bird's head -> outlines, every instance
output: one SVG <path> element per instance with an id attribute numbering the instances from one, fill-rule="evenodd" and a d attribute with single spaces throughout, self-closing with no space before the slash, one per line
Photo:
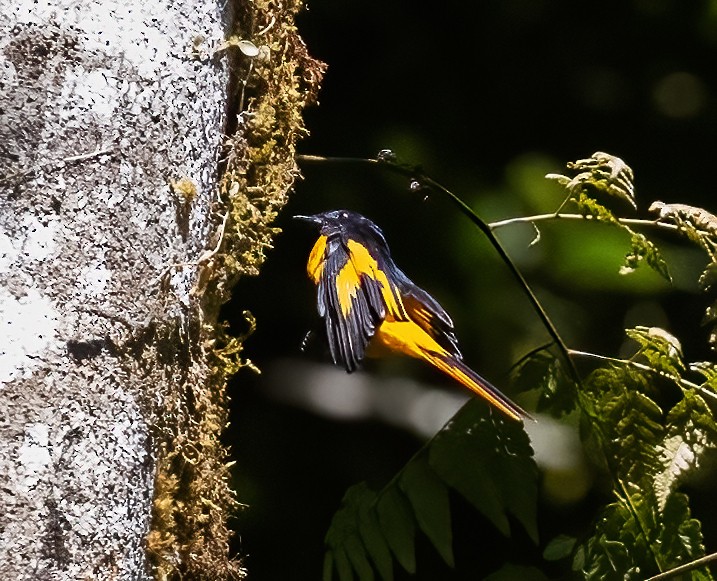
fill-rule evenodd
<path id="1" fill-rule="evenodd" d="M 371 238 L 380 243 L 386 244 L 382 231 L 372 221 L 358 213 L 347 210 L 334 210 L 308 216 L 300 215 L 294 216 L 294 219 L 300 220 L 312 223 L 318 226 L 322 235 L 329 237 L 333 235 L 341 235 L 346 237 L 361 238 Z"/>

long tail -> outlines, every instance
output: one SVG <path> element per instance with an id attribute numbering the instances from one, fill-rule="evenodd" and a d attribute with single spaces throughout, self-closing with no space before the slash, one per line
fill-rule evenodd
<path id="1" fill-rule="evenodd" d="M 512 419 L 520 421 L 525 418 L 532 419 L 530 415 L 506 396 L 494 386 L 467 366 L 461 361 L 449 355 L 444 355 L 434 352 L 424 352 L 423 356 L 428 362 L 472 391 L 489 402 Z"/>

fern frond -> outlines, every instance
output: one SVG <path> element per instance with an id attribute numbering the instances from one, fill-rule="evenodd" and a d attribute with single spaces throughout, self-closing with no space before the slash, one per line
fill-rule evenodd
<path id="1" fill-rule="evenodd" d="M 556 357 L 548 351 L 542 349 L 525 357 L 513 370 L 513 384 L 518 392 L 527 391 L 537 389 L 540 395 L 536 408 L 538 412 L 549 412 L 556 416 L 562 416 L 574 410 L 577 404 L 577 388 L 574 379 L 564 365 L 563 357 Z"/>
<path id="2" fill-rule="evenodd" d="M 587 217 L 618 227 L 630 236 L 630 249 L 620 270 L 620 274 L 630 274 L 643 262 L 668 281 L 672 281 L 666 262 L 656 246 L 643 235 L 634 231 L 626 224 L 622 222 L 607 208 L 596 199 L 596 195 L 603 194 L 617 198 L 628 203 L 636 209 L 633 171 L 622 159 L 603 152 L 596 152 L 589 158 L 567 163 L 567 168 L 579 172 L 572 178 L 559 174 L 547 174 L 546 178 L 555 180 L 568 191 L 568 198 L 560 208 L 569 200 L 577 206 L 578 212 Z"/>
<path id="3" fill-rule="evenodd" d="M 705 292 L 712 290 L 717 282 L 717 262 L 710 262 L 705 268 L 698 280 L 699 288 Z"/>
<path id="4" fill-rule="evenodd" d="M 325 540 L 327 550 L 324 565 L 324 581 L 330 581 L 337 573 L 341 581 L 373 580 L 376 572 L 383 581 L 393 581 L 394 559 L 409 573 L 416 572 L 415 539 L 418 529 L 424 533 L 447 564 L 453 567 L 452 529 L 448 489 L 455 490 L 484 515 L 506 536 L 510 535 L 509 515 L 513 516 L 537 543 L 536 507 L 537 501 L 537 471 L 528 439 L 520 423 L 505 420 L 492 412 L 483 401 L 470 400 L 434 438 L 410 460 L 391 482 L 378 493 L 371 490 L 364 484 L 351 487 L 345 495 L 341 507 L 335 514 Z"/>
<path id="5" fill-rule="evenodd" d="M 579 172 L 575 177 L 571 178 L 557 174 L 550 174 L 546 177 L 557 180 L 573 194 L 582 191 L 591 190 L 621 199 L 636 209 L 634 186 L 634 177 L 632 169 L 620 158 L 603 152 L 596 152 L 589 158 L 567 163 L 567 168 Z"/>
<path id="6" fill-rule="evenodd" d="M 705 250 L 709 258 L 709 262 L 699 279 L 700 287 L 705 291 L 711 290 L 717 281 L 717 216 L 702 208 L 681 204 L 667 204 L 656 200 L 650 207 L 649 211 L 659 214 L 655 221 L 677 225 L 679 231 L 684 234 L 687 238 Z M 710 345 L 713 350 L 717 349 L 717 330 L 715 326 L 717 319 L 717 303 L 707 308 L 703 324 L 712 324 L 712 329 L 709 340 Z"/>
<path id="7" fill-rule="evenodd" d="M 528 437 L 521 424 L 507 420 L 477 400 L 470 400 L 434 439 L 429 448 L 429 463 L 443 481 L 457 491 L 485 516 L 507 537 L 511 534 L 507 515 L 512 514 L 537 543 L 536 507 L 537 497 L 537 469 L 532 459 L 532 450 Z M 481 459 L 473 466 L 466 466 L 466 458 Z"/>
<path id="8" fill-rule="evenodd" d="M 663 558 L 665 570 L 669 569 L 700 558 L 705 554 L 700 522 L 696 519 L 692 518 L 687 495 L 678 492 L 673 494 L 669 497 L 661 514 L 660 533 L 655 544 Z M 704 567 L 690 572 L 687 577 L 695 581 L 711 581 L 713 577 L 708 568 Z"/>
<path id="9" fill-rule="evenodd" d="M 695 362 L 689 365 L 690 370 L 697 372 L 705 378 L 705 380 L 702 384 L 701 387 L 717 394 L 717 365 L 711 362 Z"/>
<path id="10" fill-rule="evenodd" d="M 639 527 L 627 502 L 621 501 L 607 505 L 598 520 L 593 536 L 576 550 L 572 569 L 582 574 L 583 578 L 588 580 L 619 579 L 628 580 L 645 578 L 645 571 L 654 568 L 640 562 L 649 552 L 645 537 L 639 534 Z"/>
<path id="11" fill-rule="evenodd" d="M 642 579 L 698 558 L 705 554 L 700 523 L 691 517 L 687 496 L 676 492 L 668 498 L 664 511 L 655 511 L 653 494 L 649 490 L 645 493 L 635 491 L 606 507 L 597 523 L 595 533 L 576 553 L 573 564 L 574 570 L 581 572 L 584 578 L 589 580 L 618 579 L 632 580 Z M 706 568 L 692 572 L 692 579 L 708 580 L 713 579 Z"/>
<path id="12" fill-rule="evenodd" d="M 641 357 L 655 370 L 660 372 L 678 381 L 685 368 L 682 357 L 682 349 L 680 341 L 673 335 L 667 331 L 658 327 L 649 327 L 639 326 L 632 329 L 626 329 L 626 335 L 640 345 L 639 351 L 634 355 L 633 359 Z"/>
<path id="13" fill-rule="evenodd" d="M 642 234 L 627 228 L 630 235 L 630 252 L 626 255 L 624 263 L 620 270 L 620 274 L 630 274 L 638 267 L 641 261 L 643 261 L 666 280 L 671 282 L 671 276 L 669 272 L 667 264 L 656 246 Z M 620 225 L 625 228 L 622 224 Z"/>
<path id="14" fill-rule="evenodd" d="M 628 336 L 639 344 L 636 356 L 648 363 L 638 368 L 630 362 L 612 363 L 593 372 L 585 381 L 585 391 L 581 393 L 581 407 L 589 409 L 591 423 L 587 423 L 587 444 L 603 455 L 606 469 L 612 476 L 618 501 L 605 507 L 592 536 L 576 550 L 573 567 L 588 579 L 619 578 L 640 579 L 678 566 L 703 556 L 704 550 L 699 521 L 691 517 L 688 496 L 676 490 L 686 477 L 697 469 L 706 452 L 717 448 L 717 425 L 711 411 L 697 391 L 700 387 L 682 379 L 686 371 L 679 340 L 660 328 L 638 327 L 627 331 Z M 658 375 L 671 380 L 683 396 L 666 415 L 650 396 L 657 391 L 653 381 Z M 704 375 L 707 383 L 717 384 L 717 368 L 709 363 L 690 366 Z M 711 579 L 709 572 L 704 569 L 692 572 L 692 579 Z M 643 371 L 647 366 L 655 371 L 652 375 Z"/>
<path id="15" fill-rule="evenodd" d="M 645 394 L 650 390 L 650 384 L 645 375 L 627 366 L 612 364 L 596 370 L 584 381 L 585 393 L 592 405 L 596 424 L 588 425 L 588 432 L 594 440 L 591 444 L 598 447 L 605 457 L 606 463 L 616 481 L 638 482 L 647 475 L 657 472 L 660 468 L 656 447 L 663 435 L 662 418 L 662 409 Z"/>
<path id="16" fill-rule="evenodd" d="M 675 224 L 678 228 L 687 238 L 701 246 L 709 255 L 712 263 L 717 262 L 717 217 L 704 209 L 684 204 L 667 204 L 656 200 L 650 207 L 648 211 L 659 214 L 656 221 Z"/>
<path id="17" fill-rule="evenodd" d="M 688 475 L 697 469 L 706 451 L 717 447 L 717 425 L 711 411 L 702 397 L 693 390 L 684 392 L 684 396 L 673 408 L 666 418 L 667 430 L 664 440 L 658 447 L 662 469 L 654 478 L 654 488 L 659 508 L 663 510 L 671 493 L 684 479 Z"/>
<path id="18" fill-rule="evenodd" d="M 578 191 L 571 199 L 576 205 L 581 215 L 609 224 L 622 230 L 630 236 L 630 249 L 620 270 L 620 274 L 628 274 L 634 271 L 639 265 L 643 261 L 666 280 L 671 281 L 667 264 L 656 246 L 642 234 L 635 231 L 626 224 L 622 223 L 610 210 L 591 197 L 584 191 Z"/>
<path id="19" fill-rule="evenodd" d="M 378 493 L 368 488 L 364 482 L 348 489 L 342 501 L 342 506 L 334 515 L 332 523 L 325 539 L 327 550 L 324 562 L 324 581 L 331 581 L 336 570 L 341 581 L 350 581 L 356 578 L 362 581 L 372 580 L 374 575 L 369 558 L 384 581 L 393 581 L 393 565 L 389 541 L 379 522 L 377 506 Z M 393 526 L 411 529 L 413 524 L 409 513 L 406 521 L 399 516 Z M 410 558 L 405 562 L 410 566 Z M 399 497 L 398 502 L 403 502 Z"/>

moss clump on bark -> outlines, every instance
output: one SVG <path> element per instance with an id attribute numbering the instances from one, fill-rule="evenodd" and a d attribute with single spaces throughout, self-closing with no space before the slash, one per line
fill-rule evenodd
<path id="1" fill-rule="evenodd" d="M 186 377 L 186 393 L 178 395 L 177 416 L 170 423 L 179 427 L 171 437 L 159 446 L 158 472 L 156 481 L 153 526 L 147 541 L 160 579 L 230 579 L 244 576 L 240 563 L 229 558 L 228 514 L 238 505 L 231 486 L 227 450 L 219 438 L 227 423 L 226 381 L 239 367 L 252 365 L 240 359 L 242 338 L 228 339 L 216 323 L 220 305 L 227 299 L 231 288 L 240 275 L 256 275 L 278 230 L 272 225 L 299 173 L 294 159 L 297 140 L 306 133 L 302 116 L 303 109 L 315 100 L 325 65 L 311 58 L 294 25 L 295 14 L 303 7 L 300 1 L 242 1 L 235 11 L 242 16 L 236 26 L 238 36 L 260 48 L 254 57 L 236 53 L 233 74 L 239 81 L 231 98 L 240 106 L 228 117 L 236 119 L 236 127 L 227 139 L 219 190 L 221 202 L 216 214 L 222 215 L 221 244 L 200 266 L 202 270 L 195 293 L 203 313 L 199 344 L 204 352 L 193 355 L 194 361 L 210 361 L 209 378 Z"/>
<path id="2" fill-rule="evenodd" d="M 222 198 L 229 205 L 229 217 L 225 240 L 225 261 L 230 275 L 257 274 L 273 238 L 279 231 L 271 225 L 286 201 L 289 191 L 298 175 L 295 159 L 295 149 L 298 139 L 306 134 L 302 114 L 304 108 L 315 100 L 325 65 L 310 57 L 294 25 L 294 15 L 302 6 L 301 2 L 251 2 L 252 9 L 241 13 L 245 15 L 238 25 L 238 35 L 259 47 L 258 56 L 250 58 L 238 53 L 236 70 L 238 101 L 245 104 L 244 110 L 238 112 L 236 133 L 227 140 L 226 168 L 220 186 Z"/>

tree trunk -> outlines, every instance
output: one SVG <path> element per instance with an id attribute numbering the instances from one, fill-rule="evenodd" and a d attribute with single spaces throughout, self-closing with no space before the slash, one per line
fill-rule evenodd
<path id="1" fill-rule="evenodd" d="M 225 146 L 230 50 L 221 44 L 230 25 L 224 2 L 162 0 L 142 3 L 99 0 L 42 3 L 22 0 L 5 4 L 0 15 L 0 521 L 0 579 L 131 579 L 176 577 L 218 579 L 241 575 L 241 568 L 228 557 L 227 513 L 235 501 L 227 483 L 226 453 L 218 437 L 226 422 L 224 390 L 225 378 L 239 366 L 240 343 L 216 333 L 217 312 L 237 275 L 258 270 L 271 230 L 270 225 L 294 178 L 293 146 L 301 130 L 300 111 L 318 84 L 322 68 L 308 58 L 292 26 L 298 2 L 271 8 L 237 7 L 244 33 L 265 48 L 258 63 L 236 56 L 236 69 L 248 83 L 241 95 L 252 115 L 241 117 L 236 133 Z"/>

